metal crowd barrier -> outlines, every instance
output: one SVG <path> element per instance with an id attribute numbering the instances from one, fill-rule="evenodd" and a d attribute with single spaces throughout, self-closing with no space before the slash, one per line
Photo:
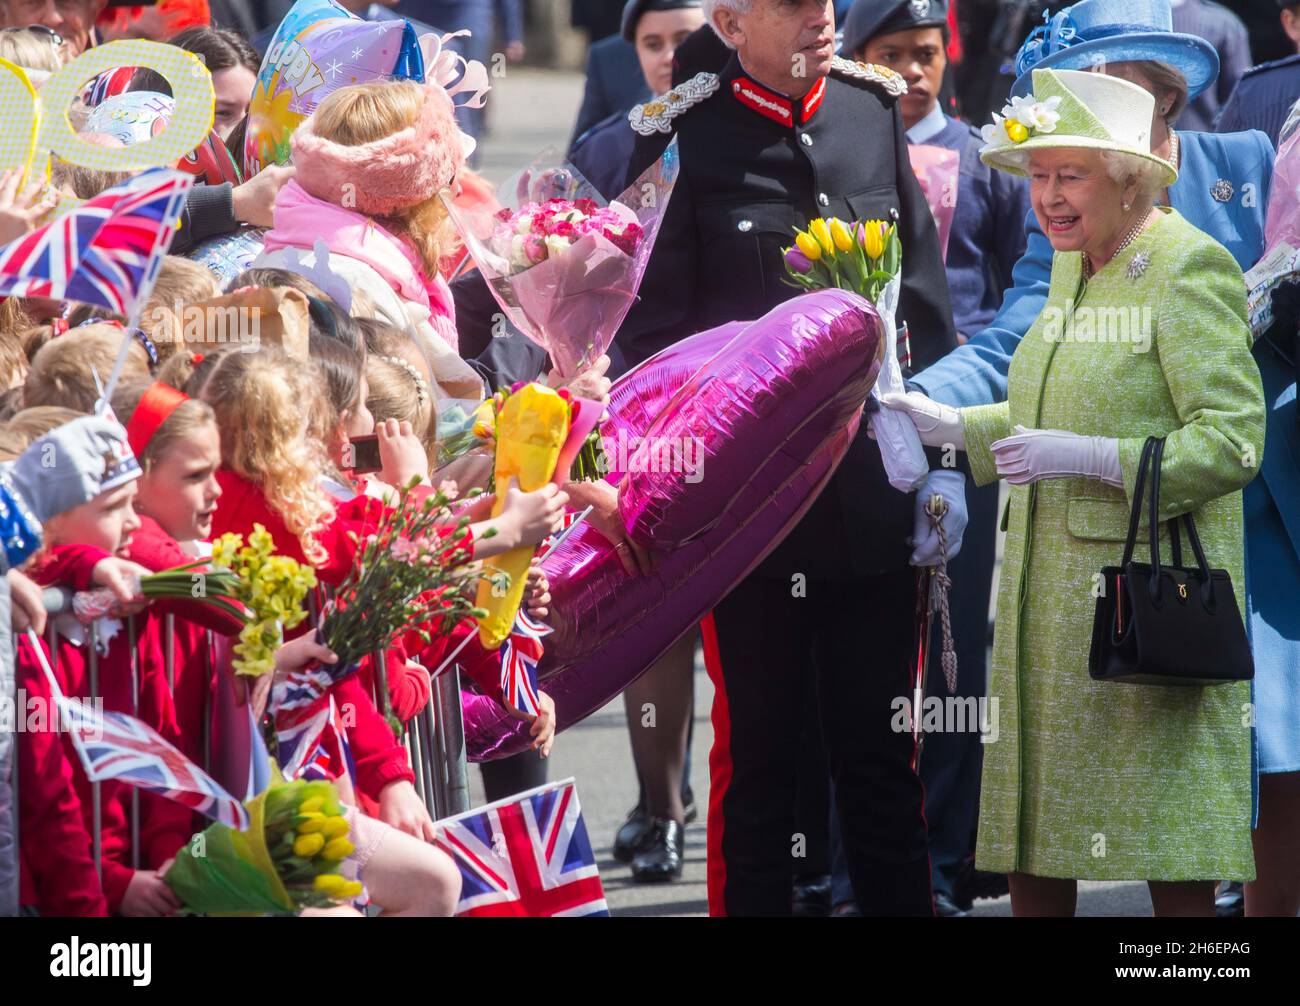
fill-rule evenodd
<path id="1" fill-rule="evenodd" d="M 468 773 L 458 666 L 454 663 L 433 680 L 429 702 L 405 725 L 403 740 L 415 777 L 415 788 L 431 817 L 438 819 L 469 810 Z M 92 853 L 98 873 L 102 876 L 102 843 L 103 811 L 101 783 L 91 782 Z M 140 716 L 141 678 L 136 647 L 137 629 L 135 617 L 125 619 L 130 653 L 131 713 Z M 89 696 L 76 696 L 93 701 L 100 697 L 98 634 L 95 622 L 86 627 Z M 16 717 L 22 714 L 15 703 L 14 741 L 11 760 L 11 788 L 15 855 L 19 836 L 19 727 Z M 211 687 L 205 689 L 200 725 L 201 764 L 205 771 L 211 771 L 213 694 Z M 141 828 L 139 791 L 132 786 L 130 806 L 130 861 L 134 869 L 141 868 Z M 175 693 L 175 615 L 164 616 L 163 639 L 165 673 L 169 691 Z M 384 655 L 376 654 L 375 704 L 386 717 L 391 710 Z M 203 635 L 202 655 L 204 679 L 211 683 L 214 665 L 212 632 Z M 59 637 L 51 617 L 45 636 L 52 669 L 58 671 Z M 319 616 L 319 605 L 314 597 L 310 606 L 313 616 Z"/>

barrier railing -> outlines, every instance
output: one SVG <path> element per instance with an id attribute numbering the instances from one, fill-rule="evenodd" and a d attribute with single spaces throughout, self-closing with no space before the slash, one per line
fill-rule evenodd
<path id="1" fill-rule="evenodd" d="M 454 663 L 432 680 L 430 699 L 404 727 L 403 741 L 415 778 L 415 790 L 434 820 L 469 810 L 468 771 L 461 700 L 459 666 Z M 93 859 L 102 879 L 103 839 L 103 796 L 101 783 L 91 782 L 91 838 Z M 85 627 L 89 701 L 101 698 L 99 634 L 96 622 Z M 136 618 L 125 619 L 130 656 L 130 698 L 132 715 L 139 716 L 141 706 L 141 673 L 138 660 Z M 16 858 L 19 835 L 19 726 L 15 715 L 10 758 L 13 838 Z M 176 694 L 176 644 L 175 615 L 164 615 L 162 635 L 165 676 L 170 693 Z M 205 771 L 212 770 L 212 687 L 202 689 L 200 760 Z M 132 786 L 130 802 L 130 859 L 133 869 L 141 868 L 141 826 L 139 792 Z M 375 705 L 386 713 L 391 707 L 382 655 L 376 655 Z M 203 680 L 211 686 L 214 676 L 213 633 L 204 631 L 200 651 Z M 51 616 L 45 636 L 51 667 L 57 674 L 61 638 Z M 53 612 L 70 610 L 65 595 L 59 591 L 46 591 L 46 607 Z M 308 604 L 314 618 L 319 618 L 320 605 L 314 596 Z M 16 911 L 17 907 L 0 906 L 0 913 Z"/>

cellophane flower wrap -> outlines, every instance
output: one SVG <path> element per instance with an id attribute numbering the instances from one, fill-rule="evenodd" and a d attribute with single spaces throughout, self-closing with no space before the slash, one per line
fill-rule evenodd
<path id="1" fill-rule="evenodd" d="M 560 374 L 571 377 L 604 353 L 635 298 L 679 171 L 675 139 L 661 157 L 615 200 L 607 202 L 587 179 L 555 150 L 547 150 L 497 191 L 501 208 L 495 212 L 466 210 L 444 200 L 476 264 L 509 320 L 549 355 Z"/>
<path id="2" fill-rule="evenodd" d="M 795 243 L 782 252 L 789 281 L 807 290 L 838 288 L 855 292 L 873 302 L 882 321 L 885 333 L 882 368 L 872 392 L 874 397 L 906 391 L 898 357 L 895 320 L 901 283 L 901 246 L 895 225 L 879 220 L 848 222 L 833 218 L 817 218 L 803 231 L 795 229 Z M 890 485 L 903 492 L 913 491 L 929 473 L 929 463 L 918 435 L 907 415 L 882 407 L 873 414 L 871 423 Z"/>
<path id="3" fill-rule="evenodd" d="M 327 907 L 360 897 L 363 885 L 346 875 L 356 871 L 345 864 L 355 851 L 334 783 L 300 780 L 291 782 L 273 782 L 266 790 L 245 802 L 251 824 L 246 832 L 215 823 L 189 841 L 176 857 L 163 878 L 191 914 L 293 913 L 307 907 Z"/>
<path id="4" fill-rule="evenodd" d="M 1270 188 L 1265 227 L 1265 252 L 1246 274 L 1248 319 L 1254 339 L 1266 333 L 1273 325 L 1273 293 L 1282 283 L 1296 283 L 1300 274 L 1300 100 L 1293 105 L 1279 134 Z"/>
<path id="5" fill-rule="evenodd" d="M 435 632 L 446 632 L 466 618 L 476 618 L 484 613 L 471 602 L 483 573 L 469 565 L 473 559 L 467 516 L 453 516 L 448 493 L 418 488 L 418 479 L 409 484 L 400 488 L 396 506 L 385 508 L 374 530 L 363 537 L 354 535 L 357 551 L 349 573 L 324 609 L 320 629 L 325 644 L 338 656 L 338 666 L 350 666 L 368 655 L 381 654 L 408 631 L 415 631 L 427 643 Z M 387 682 L 377 689 L 387 708 Z M 376 660 L 376 672 L 383 677 L 384 661 Z M 391 710 L 383 709 L 393 725 Z"/>
<path id="6" fill-rule="evenodd" d="M 501 513 L 510 479 L 515 479 L 520 490 L 531 493 L 554 479 L 562 449 L 568 437 L 573 406 L 569 398 L 537 382 L 513 387 L 509 394 L 499 393 L 490 402 L 498 405 L 494 417 L 496 448 L 494 479 L 496 497 L 492 510 L 493 518 Z M 510 633 L 522 599 L 528 567 L 535 552 L 535 546 L 525 546 L 508 551 L 484 561 L 484 569 L 498 575 L 494 580 L 480 583 L 476 605 L 484 612 L 479 619 L 481 642 L 486 649 L 496 650 Z"/>
<path id="7" fill-rule="evenodd" d="M 556 150 L 545 151 L 497 191 L 500 208 L 494 212 L 457 207 L 451 199 L 443 198 L 474 262 L 510 323 L 548 353 L 558 374 L 572 378 L 606 352 L 636 297 L 678 175 L 679 158 L 675 138 L 662 156 L 615 199 L 607 202 L 593 185 Z M 587 467 L 604 467 L 597 430 L 592 435 Z"/>

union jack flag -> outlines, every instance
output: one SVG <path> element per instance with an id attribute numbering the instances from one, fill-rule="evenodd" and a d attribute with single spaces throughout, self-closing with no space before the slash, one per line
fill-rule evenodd
<path id="1" fill-rule="evenodd" d="M 277 745 L 278 759 L 285 778 L 334 779 L 346 790 L 355 774 L 355 766 L 346 737 L 346 730 L 333 695 L 328 692 L 331 686 L 356 670 L 356 665 L 337 670 L 321 665 L 278 676 L 272 688 L 271 707 Z"/>
<path id="2" fill-rule="evenodd" d="M 239 801 L 146 724 L 124 713 L 99 711 L 77 700 L 57 694 L 56 699 L 64 728 L 68 730 L 88 778 L 93 781 L 117 780 L 175 801 L 231 827 L 244 831 L 250 826 L 247 811 Z"/>
<path id="3" fill-rule="evenodd" d="M 500 681 L 503 700 L 511 706 L 529 715 L 537 715 L 540 707 L 537 692 L 537 667 L 544 652 L 544 645 L 541 640 L 552 631 L 548 626 L 529 617 L 521 605 L 511 632 L 499 649 L 501 662 Z"/>
<path id="4" fill-rule="evenodd" d="M 101 307 L 133 319 L 153 289 L 159 267 L 170 245 L 193 175 L 161 168 L 146 170 L 96 196 L 44 226 L 0 248 L 0 296 L 23 296 L 76 301 Z"/>
<path id="5" fill-rule="evenodd" d="M 570 778 L 436 823 L 438 835 L 434 843 L 454 858 L 463 877 L 458 916 L 512 916 L 517 917 L 608 916 L 609 912 L 581 812 L 574 779 Z"/>

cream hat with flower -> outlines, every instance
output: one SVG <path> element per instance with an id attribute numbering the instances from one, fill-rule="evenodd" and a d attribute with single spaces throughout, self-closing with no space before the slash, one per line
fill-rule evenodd
<path id="1" fill-rule="evenodd" d="M 1162 186 L 1172 184 L 1178 176 L 1173 165 L 1151 153 L 1150 140 L 1155 98 L 1146 90 L 1126 80 L 1090 71 L 1038 69 L 1033 71 L 1033 94 L 1012 98 L 992 123 L 982 128 L 984 143 L 979 156 L 986 165 L 1017 175 L 1027 175 L 1026 157 L 1034 150 L 1076 148 L 1114 151 L 1140 157 L 1157 164 L 1162 170 Z"/>

